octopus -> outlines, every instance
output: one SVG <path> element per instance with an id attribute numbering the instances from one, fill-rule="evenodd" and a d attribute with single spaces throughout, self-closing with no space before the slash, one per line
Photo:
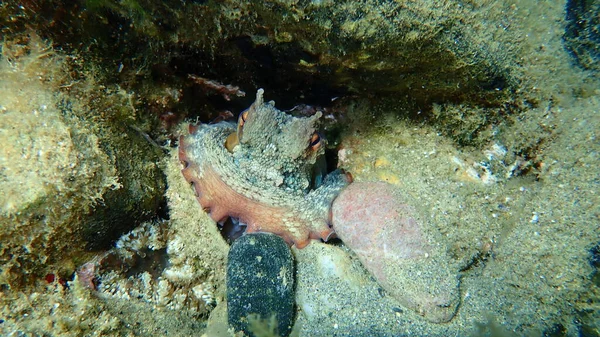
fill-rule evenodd
<path id="1" fill-rule="evenodd" d="M 303 248 L 313 239 L 327 240 L 335 235 L 331 223 L 331 206 L 334 199 L 351 181 L 351 177 L 339 169 L 326 175 L 324 161 L 324 140 L 316 129 L 321 112 L 317 111 L 313 116 L 295 117 L 277 109 L 273 101 L 265 102 L 263 96 L 264 90 L 259 88 L 254 103 L 240 114 L 237 123 L 223 121 L 215 124 L 189 125 L 189 134 L 180 137 L 179 158 L 183 165 L 182 175 L 193 187 L 197 200 L 214 221 L 221 223 L 230 218 L 236 222 L 246 226 L 246 233 L 257 232 L 269 232 L 280 236 L 290 245 Z"/>

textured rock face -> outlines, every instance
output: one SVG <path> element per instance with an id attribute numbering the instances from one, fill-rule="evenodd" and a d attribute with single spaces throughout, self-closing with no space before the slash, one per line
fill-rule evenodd
<path id="1" fill-rule="evenodd" d="M 125 119 L 130 120 L 127 114 L 116 116 L 115 111 L 130 103 L 124 97 L 92 81 L 79 86 L 70 81 L 71 76 L 84 76 L 80 71 L 71 69 L 66 56 L 55 50 L 33 33 L 26 39 L 14 44 L 5 42 L 1 47 L 0 64 L 0 237 L 2 244 L 0 251 L 0 288 L 17 290 L 21 286 L 33 285 L 48 274 L 57 274 L 64 278 L 73 273 L 75 264 L 87 250 L 107 247 L 122 233 L 131 229 L 144 220 L 154 216 L 165 189 L 164 178 L 156 162 L 162 154 L 128 124 L 121 122 Z M 70 86 L 68 91 L 60 91 L 66 86 Z"/>
<path id="2" fill-rule="evenodd" d="M 358 256 L 362 263 L 376 278 L 380 285 L 403 305 L 416 311 L 432 322 L 446 322 L 452 319 L 459 303 L 458 279 L 457 272 L 450 269 L 450 260 L 446 254 L 445 249 L 428 230 L 425 219 L 419 215 L 415 208 L 406 203 L 406 199 L 395 186 L 385 183 L 359 183 L 350 184 L 335 200 L 332 207 L 333 225 L 337 234 Z"/>

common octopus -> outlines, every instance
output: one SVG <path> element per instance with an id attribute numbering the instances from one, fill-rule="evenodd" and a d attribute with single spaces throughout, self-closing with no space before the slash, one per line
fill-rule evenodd
<path id="1" fill-rule="evenodd" d="M 259 89 L 254 103 L 240 114 L 237 125 L 230 122 L 189 126 L 190 135 L 180 137 L 179 158 L 184 165 L 182 172 L 186 180 L 194 186 L 197 199 L 203 208 L 208 211 L 213 220 L 221 222 L 230 217 L 246 225 L 246 232 L 270 232 L 281 236 L 289 244 L 303 249 L 312 239 L 328 240 L 335 233 L 331 227 L 330 212 L 332 201 L 351 180 L 349 176 L 338 170 L 326 175 L 319 169 L 318 160 L 324 153 L 323 140 L 317 132 L 315 126 L 322 113 L 318 112 L 311 117 L 295 117 L 276 109 L 273 102 L 264 102 L 263 89 Z"/>

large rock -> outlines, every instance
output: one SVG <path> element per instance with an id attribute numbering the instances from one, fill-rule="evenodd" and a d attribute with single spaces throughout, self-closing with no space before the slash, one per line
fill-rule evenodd
<path id="1" fill-rule="evenodd" d="M 49 273 L 66 279 L 71 276 L 77 265 L 86 260 L 85 251 L 91 248 L 106 248 L 123 233 L 156 214 L 165 190 L 164 176 L 157 163 L 162 153 L 146 139 L 129 114 L 132 110 L 126 94 L 100 86 L 91 79 L 83 85 L 70 77 L 81 75 L 68 64 L 64 56 L 50 48 L 45 41 L 32 34 L 28 40 L 4 44 L 0 68 L 0 188 L 0 239 L 3 243 L 0 254 L 3 265 L 0 275 L 0 285 L 10 288 L 33 284 Z"/>
<path id="2" fill-rule="evenodd" d="M 438 323 L 450 321 L 455 314 L 459 302 L 458 279 L 458 270 L 454 271 L 444 248 L 427 227 L 426 219 L 419 214 L 415 207 L 407 203 L 407 197 L 403 195 L 399 189 L 390 184 L 379 182 L 371 183 L 355 182 L 342 191 L 332 206 L 333 224 L 335 231 L 345 244 L 355 252 L 366 269 L 372 273 L 383 288 L 404 306 L 416 311 L 430 321 Z"/>

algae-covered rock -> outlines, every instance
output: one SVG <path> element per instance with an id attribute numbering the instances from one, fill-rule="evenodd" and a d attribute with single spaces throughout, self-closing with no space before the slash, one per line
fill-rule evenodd
<path id="1" fill-rule="evenodd" d="M 33 34 L 22 42 L 4 43 L 0 70 L 0 136 L 2 143 L 0 151 L 0 184 L 2 192 L 0 199 L 0 237 L 3 244 L 0 253 L 3 265 L 0 283 L 11 287 L 36 282 L 49 272 L 67 278 L 85 257 L 86 244 L 92 247 L 106 246 L 108 242 L 155 213 L 164 192 L 165 185 L 163 176 L 155 162 L 160 154 L 136 131 L 128 128 L 114 111 L 123 109 L 129 100 L 117 91 L 105 90 L 91 80 L 84 80 L 72 69 L 74 65 Z"/>
<path id="2" fill-rule="evenodd" d="M 565 36 L 564 34 L 565 47 L 572 55 L 576 64 L 583 68 L 598 71 L 600 70 L 600 1 L 572 1 L 567 1 L 566 8 L 566 16 L 567 24 L 565 28 Z"/>
<path id="3" fill-rule="evenodd" d="M 427 121 L 462 145 L 481 146 L 489 141 L 500 126 L 516 123 L 527 116 L 527 109 L 575 89 L 589 94 L 595 87 L 581 82 L 590 75 L 571 71 L 567 52 L 563 43 L 565 4 L 556 1 L 542 6 L 526 1 L 517 4 L 499 1 L 466 2 L 453 0 L 400 2 L 391 0 L 331 1 L 168 1 L 138 0 L 134 1 L 86 0 L 79 7 L 67 6 L 60 1 L 54 0 L 38 5 L 10 4 L 0 7 L 8 35 L 32 24 L 63 47 L 87 50 L 86 54 L 107 69 L 106 76 L 125 84 L 135 86 L 139 80 L 152 78 L 166 86 L 157 90 L 156 84 L 143 86 L 149 100 L 161 103 L 165 91 L 178 92 L 168 111 L 175 120 L 189 113 L 211 121 L 215 116 L 209 106 L 223 109 L 219 98 L 213 99 L 203 86 L 191 80 L 197 75 L 226 84 L 231 83 L 247 91 L 263 86 L 284 109 L 302 103 L 326 105 L 340 96 L 362 96 L 374 101 L 384 97 L 393 98 L 394 104 L 402 107 L 397 114 Z M 583 30 L 575 24 L 577 37 L 566 34 L 567 48 L 581 50 L 582 57 L 589 61 L 594 49 L 594 4 L 578 6 L 579 2 L 569 2 L 567 8 L 574 8 L 586 25 Z M 545 136 L 527 135 L 524 148 L 515 148 L 514 153 L 534 158 L 535 144 Z M 45 18 L 60 14 L 62 20 L 53 20 L 50 26 Z M 241 110 L 249 102 L 232 103 Z"/>
<path id="4" fill-rule="evenodd" d="M 163 153 L 158 147 L 146 140 L 140 132 L 128 127 L 114 130 L 123 132 L 116 132 L 109 138 L 101 142 L 100 147 L 106 152 L 111 154 L 118 176 L 121 188 L 108 190 L 103 196 L 103 201 L 95 206 L 84 222 L 83 235 L 89 249 L 107 248 L 111 242 L 143 221 L 155 216 L 157 210 L 164 200 L 165 178 L 158 164 Z"/>
<path id="5" fill-rule="evenodd" d="M 401 2 L 388 0 L 334 1 L 162 1 L 144 0 L 120 2 L 85 0 L 79 8 L 66 7 L 59 1 L 52 1 L 36 10 L 50 14 L 58 7 L 66 22 L 71 18 L 75 23 L 67 28 L 73 35 L 68 45 L 81 38 L 87 45 L 91 35 L 97 53 L 105 56 L 104 62 L 121 65 L 124 73 L 137 72 L 142 64 L 136 64 L 138 55 L 178 76 L 193 73 L 220 77 L 231 81 L 265 88 L 281 97 L 292 98 L 299 94 L 326 101 L 341 93 L 349 92 L 355 94 L 392 93 L 399 96 L 408 96 L 420 102 L 450 101 L 500 101 L 506 91 L 514 87 L 518 76 L 517 54 L 502 43 L 514 40 L 514 33 L 496 28 L 494 43 L 489 43 L 490 33 L 481 28 L 483 22 L 504 19 L 507 26 L 515 19 L 499 6 L 466 4 L 455 0 Z M 50 37 L 58 41 L 65 39 L 61 21 L 48 29 Z M 23 20 L 41 20 L 25 9 Z M 151 50 L 144 50 L 136 40 L 147 41 Z M 491 7 L 483 18 L 478 10 L 485 6 Z M 115 46 L 115 35 L 121 36 L 119 45 Z M 113 60 L 116 48 L 120 53 L 118 60 Z M 5 12 L 12 15 L 10 6 Z M 45 27 L 43 20 L 39 25 Z"/>

